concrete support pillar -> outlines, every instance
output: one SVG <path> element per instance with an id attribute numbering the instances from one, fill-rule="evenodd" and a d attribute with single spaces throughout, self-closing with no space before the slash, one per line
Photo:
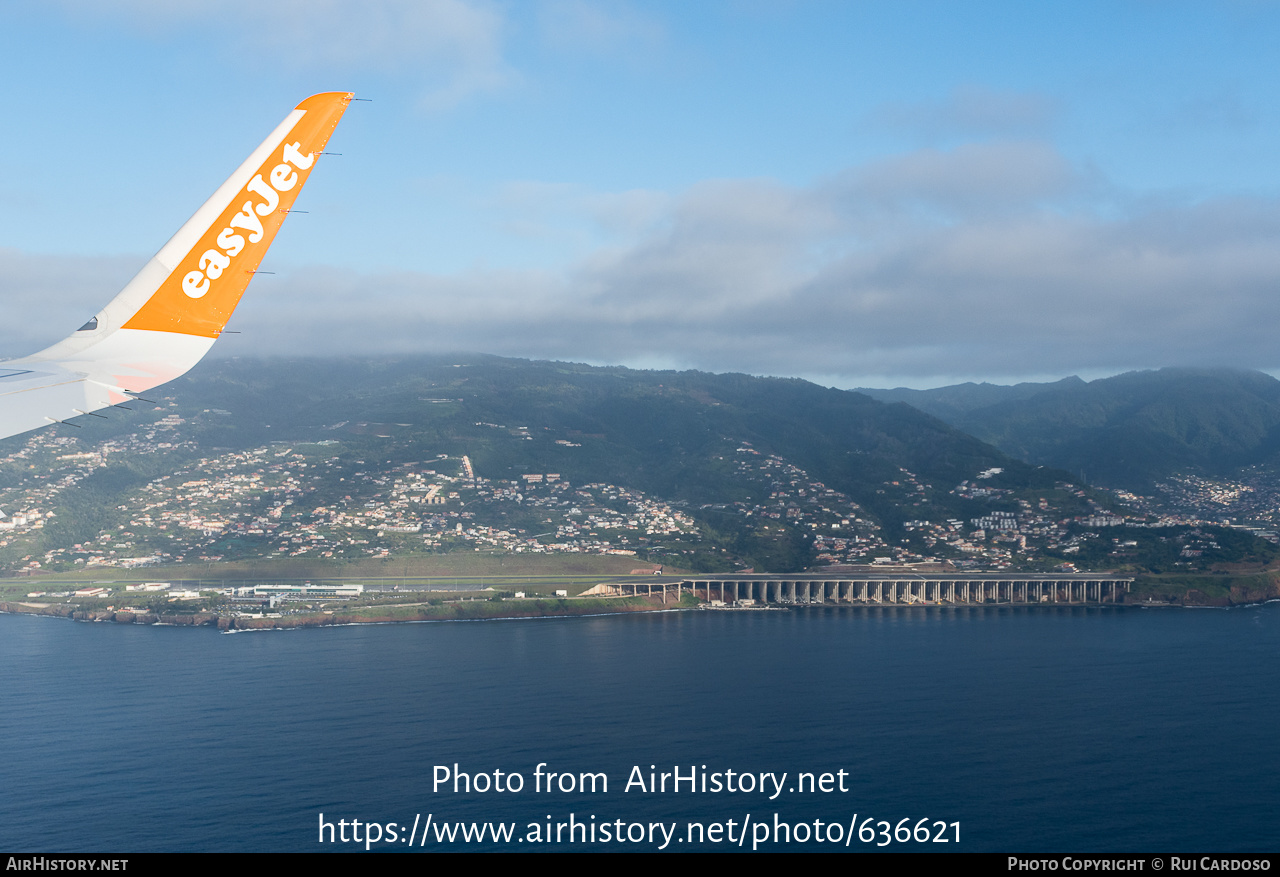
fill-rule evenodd
<path id="1" fill-rule="evenodd" d="M 967 579 L 947 576 L 905 579 L 867 576 L 857 579 L 808 579 L 764 578 L 746 580 L 713 578 L 681 580 L 667 584 L 631 581 L 610 586 L 614 594 L 653 597 L 655 588 L 659 589 L 664 603 L 680 599 L 686 586 L 695 594 L 703 594 L 707 599 L 731 603 L 753 600 L 762 604 L 858 604 L 931 605 L 1034 604 L 1045 602 L 1078 605 L 1119 603 L 1123 592 L 1130 593 L 1132 582 L 1118 579 L 1075 577 L 1033 579 L 1001 578 Z"/>

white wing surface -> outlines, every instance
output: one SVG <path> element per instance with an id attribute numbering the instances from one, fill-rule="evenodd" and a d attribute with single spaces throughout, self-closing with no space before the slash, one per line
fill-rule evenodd
<path id="1" fill-rule="evenodd" d="M 135 395 L 184 374 L 200 360 L 218 338 L 353 96 L 347 92 L 317 94 L 300 103 L 109 304 L 79 330 L 47 349 L 24 358 L 0 362 L 0 439 L 125 402 Z"/>

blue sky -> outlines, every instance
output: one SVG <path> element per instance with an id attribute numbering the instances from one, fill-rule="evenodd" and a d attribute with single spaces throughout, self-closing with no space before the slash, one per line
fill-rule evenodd
<path id="1" fill-rule="evenodd" d="M 0 292 L 10 317 L 0 329 L 0 352 L 19 356 L 62 336 L 111 297 L 298 100 L 318 91 L 351 90 L 373 102 L 352 105 L 298 205 L 310 213 L 290 218 L 249 291 L 219 354 L 476 350 L 514 356 L 809 377 L 835 386 L 932 385 L 968 379 L 1011 381 L 1174 365 L 1223 365 L 1280 370 L 1280 85 L 1273 50 L 1280 42 L 1280 4 L 1268 2 L 834 2 L 705 0 L 701 3 L 471 0 L 259 2 L 15 1 L 0 10 L 0 64 L 9 87 L 0 183 Z"/>

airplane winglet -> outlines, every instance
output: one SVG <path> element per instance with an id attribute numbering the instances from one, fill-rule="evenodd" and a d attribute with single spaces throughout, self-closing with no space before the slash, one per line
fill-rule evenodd
<path id="1" fill-rule="evenodd" d="M 224 328 L 305 183 L 354 95 L 345 91 L 315 94 L 300 103 L 107 306 L 68 338 L 29 357 L 6 362 L 0 370 L 0 438 L 126 401 L 121 392 L 135 394 L 184 374 L 201 359 Z"/>
<path id="2" fill-rule="evenodd" d="M 123 324 L 123 328 L 170 332 L 214 338 L 221 332 L 316 163 L 318 157 L 352 99 L 353 94 L 336 92 L 315 95 L 301 102 L 289 116 L 155 257 L 170 272 L 148 300 Z"/>

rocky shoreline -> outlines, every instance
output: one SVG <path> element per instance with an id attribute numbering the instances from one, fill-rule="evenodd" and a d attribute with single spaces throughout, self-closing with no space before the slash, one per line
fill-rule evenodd
<path id="1" fill-rule="evenodd" d="M 379 624 L 430 621 L 466 621 L 565 617 L 662 611 L 684 608 L 697 608 L 695 604 L 665 604 L 653 598 L 626 598 L 621 600 L 534 600 L 520 604 L 465 603 L 434 607 L 418 607 L 411 611 L 394 606 L 364 608 L 354 611 L 337 610 L 297 615 L 263 615 L 231 614 L 208 611 L 174 614 L 90 608 L 75 604 L 55 604 L 21 601 L 0 601 L 0 612 L 69 618 L 76 621 L 127 624 L 211 627 L 221 631 L 310 628 L 357 624 Z M 1280 598 L 1276 588 L 1258 588 L 1235 585 L 1226 594 L 1214 595 L 1192 588 L 1181 593 L 1129 595 L 1127 600 L 1115 605 L 1140 608 L 1167 607 L 1224 608 L 1259 604 Z"/>
<path id="2" fill-rule="evenodd" d="M 295 615 L 257 615 L 227 614 L 211 611 L 171 614 L 105 609 L 86 609 L 74 604 L 52 604 L 12 601 L 0 602 L 0 612 L 69 618 L 77 621 L 128 624 L 212 627 L 221 631 L 308 628 L 356 624 L 433 621 L 571 617 L 592 615 L 663 611 L 682 608 L 679 604 L 662 604 L 659 600 L 628 598 L 620 601 L 531 601 L 527 605 L 495 606 L 486 603 L 462 604 L 461 610 L 451 607 L 423 607 L 414 612 L 395 611 L 395 606 L 384 607 L 391 611 L 379 612 L 377 607 L 355 612 L 335 611 Z"/>
<path id="3" fill-rule="evenodd" d="M 1132 592 L 1125 596 L 1125 605 L 1147 605 L 1158 604 L 1197 607 L 1215 607 L 1222 608 L 1263 603 L 1280 597 L 1280 577 L 1273 573 L 1227 574 L 1166 579 L 1158 577 L 1139 577 Z"/>

